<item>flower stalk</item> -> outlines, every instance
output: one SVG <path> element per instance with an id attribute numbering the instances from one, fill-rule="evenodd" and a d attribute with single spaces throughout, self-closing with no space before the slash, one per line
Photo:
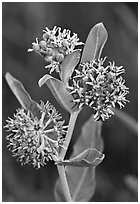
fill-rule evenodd
<path id="1" fill-rule="evenodd" d="M 76 121 L 77 118 L 80 111 L 81 110 L 74 112 L 71 114 L 69 124 L 68 129 L 65 140 L 65 145 L 66 143 L 65 148 L 63 148 L 60 154 L 60 157 L 58 157 L 62 160 L 63 160 L 66 154 L 69 144 L 71 140 L 72 135 Z"/>
<path id="2" fill-rule="evenodd" d="M 69 189 L 66 176 L 65 170 L 64 166 L 60 166 L 58 164 L 57 167 L 60 178 L 63 190 L 64 195 L 67 202 L 72 202 L 72 200 Z"/>

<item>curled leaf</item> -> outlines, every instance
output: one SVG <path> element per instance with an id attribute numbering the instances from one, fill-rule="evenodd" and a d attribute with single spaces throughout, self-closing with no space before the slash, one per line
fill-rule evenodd
<path id="1" fill-rule="evenodd" d="M 63 81 L 65 82 L 63 83 L 67 83 L 68 79 L 70 78 L 72 74 L 74 69 L 78 63 L 79 62 L 81 50 L 79 49 L 72 52 L 72 53 L 66 56 L 62 63 L 60 67 L 61 71 L 60 76 L 62 80 Z"/>
<path id="2" fill-rule="evenodd" d="M 91 30 L 89 34 L 84 47 L 82 56 L 81 60 L 82 64 L 84 62 L 88 62 L 94 59 L 99 59 L 103 48 L 106 41 L 108 37 L 108 34 L 103 24 L 104 23 L 99 23 L 95 25 Z"/>
<path id="3" fill-rule="evenodd" d="M 94 167 L 101 163 L 104 158 L 104 154 L 103 154 L 97 150 L 93 148 L 88 148 L 88 149 L 82 152 L 82 153 L 75 157 L 69 160 L 59 161 L 55 164 L 60 165 L 74 166 L 81 167 Z"/>
<path id="4" fill-rule="evenodd" d="M 38 115 L 40 111 L 37 103 L 31 99 L 30 95 L 27 92 L 20 81 L 19 81 L 15 78 L 9 73 L 7 72 L 5 76 L 7 82 L 12 91 L 20 103 L 22 107 L 26 109 L 27 110 L 28 110 L 35 116 L 37 116 Z"/>
<path id="5" fill-rule="evenodd" d="M 67 89 L 64 83 L 61 81 L 49 75 L 44 75 L 39 81 L 39 83 L 38 81 L 40 88 L 45 82 L 46 84 L 49 88 L 52 93 L 61 106 L 67 110 L 67 111 L 71 113 L 79 110 L 75 103 L 75 102 L 72 101 L 74 100 L 72 94 L 71 96 Z"/>

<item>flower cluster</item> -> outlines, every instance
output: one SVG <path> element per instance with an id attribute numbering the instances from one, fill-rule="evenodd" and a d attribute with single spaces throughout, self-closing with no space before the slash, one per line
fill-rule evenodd
<path id="1" fill-rule="evenodd" d="M 67 126 L 64 126 L 64 121 L 61 120 L 61 116 L 52 105 L 48 101 L 45 105 L 42 101 L 39 106 L 40 110 L 40 118 L 35 117 L 28 111 L 22 108 L 17 110 L 17 111 L 14 115 L 14 119 L 9 118 L 5 127 L 11 133 L 7 137 L 8 143 L 9 141 L 8 147 L 12 152 L 13 156 L 17 158 L 22 164 L 32 164 L 34 167 L 39 168 L 45 165 L 47 161 L 58 157 L 59 152 L 62 146 L 64 148 L 64 143 L 66 131 Z"/>
<path id="2" fill-rule="evenodd" d="M 46 30 L 42 30 L 44 31 L 43 37 L 42 35 L 43 40 L 39 41 L 36 37 L 36 42 L 33 42 L 32 45 L 32 49 L 28 49 L 28 51 L 34 51 L 40 54 L 45 60 L 48 64 L 45 68 L 49 69 L 49 70 L 51 74 L 55 69 L 56 72 L 60 72 L 59 66 L 62 62 L 63 60 L 66 56 L 74 51 L 75 46 L 84 44 L 81 42 L 79 42 L 79 39 L 76 33 L 73 33 L 72 37 L 71 35 L 71 31 L 67 29 L 64 29 L 62 32 L 60 27 L 56 27 L 56 26 L 51 30 L 49 30 L 46 26 Z"/>
<path id="3" fill-rule="evenodd" d="M 128 100 L 125 97 L 128 92 L 129 92 L 127 87 L 125 85 L 125 81 L 121 75 L 120 77 L 121 74 L 125 72 L 125 71 L 122 66 L 117 67 L 113 61 L 113 63 L 109 62 L 109 63 L 105 68 L 104 66 L 104 62 L 106 58 L 103 59 L 93 60 L 89 62 L 83 63 L 80 64 L 78 68 L 76 68 L 72 76 L 69 80 L 68 89 L 70 90 L 70 94 L 74 97 L 74 102 L 76 102 L 79 108 L 84 107 L 82 106 L 87 105 L 94 109 L 94 116 L 95 120 L 103 120 L 107 119 L 112 115 L 114 114 L 111 108 L 116 106 L 117 103 L 121 109 Z"/>

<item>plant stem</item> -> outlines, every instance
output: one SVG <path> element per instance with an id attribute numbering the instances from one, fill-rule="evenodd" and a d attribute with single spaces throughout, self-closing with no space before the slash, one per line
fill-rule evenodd
<path id="1" fill-rule="evenodd" d="M 60 151 L 59 160 L 63 160 L 67 151 L 72 135 L 74 128 L 77 117 L 80 111 L 80 110 L 76 112 L 73 112 L 70 117 L 68 130 L 67 133 L 65 141 L 66 143 L 65 149 L 64 147 L 61 152 Z M 60 178 L 62 185 L 63 191 L 66 201 L 71 202 L 72 202 L 72 199 L 70 194 L 69 187 L 67 182 L 66 173 L 65 175 L 65 170 L 64 166 L 61 166 L 57 165 L 57 167 Z"/>
<path id="2" fill-rule="evenodd" d="M 61 166 L 57 165 L 57 167 L 59 174 L 61 182 L 61 183 L 63 190 L 64 195 L 67 202 L 72 202 L 72 200 L 69 189 L 66 176 L 64 166 Z"/>
<path id="3" fill-rule="evenodd" d="M 64 158 L 66 153 L 71 139 L 75 124 L 77 117 L 80 111 L 81 110 L 71 113 L 69 124 L 68 130 L 67 133 L 65 140 L 66 144 L 65 148 L 63 148 L 60 154 L 60 157 L 59 157 L 62 161 Z"/>

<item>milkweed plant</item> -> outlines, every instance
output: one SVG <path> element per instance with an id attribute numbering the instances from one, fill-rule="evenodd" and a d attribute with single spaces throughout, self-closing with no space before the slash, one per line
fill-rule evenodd
<path id="1" fill-rule="evenodd" d="M 125 84 L 123 76 L 125 69 L 121 66 L 116 65 L 114 61 L 112 62 L 108 61 L 107 57 L 101 57 L 102 50 L 107 40 L 108 36 L 107 30 L 102 23 L 97 23 L 91 30 L 85 43 L 81 42 L 77 34 L 72 32 L 68 29 L 63 29 L 56 26 L 51 30 L 46 27 L 43 31 L 42 39 L 36 38 L 28 52 L 34 52 L 40 55 L 45 62 L 46 75 L 39 79 L 38 84 L 40 88 L 46 84 L 59 104 L 70 114 L 69 122 L 67 125 L 61 115 L 51 103 L 46 99 L 45 103 L 42 100 L 38 103 L 33 100 L 24 88 L 20 81 L 14 78 L 10 73 L 6 73 L 5 77 L 8 84 L 20 103 L 21 107 L 17 109 L 12 118 L 8 117 L 5 127 L 8 133 L 7 139 L 8 143 L 8 149 L 12 152 L 12 156 L 16 158 L 22 165 L 28 164 L 33 166 L 34 168 L 39 169 L 46 165 L 47 169 L 47 164 L 51 159 L 57 167 L 59 176 L 55 186 L 55 195 L 56 201 L 89 201 L 94 194 L 95 182 L 95 167 L 100 164 L 104 158 L 103 149 L 103 142 L 101 136 L 101 131 L 102 123 L 113 115 L 115 108 L 123 108 L 128 101 L 125 97 L 129 93 L 129 89 Z M 77 118 L 80 112 L 85 106 L 89 106 L 92 110 L 92 115 L 89 121 L 82 127 L 81 134 L 74 145 L 72 154 L 69 159 L 64 159 L 72 137 Z M 86 192 L 83 192 L 85 188 L 84 186 L 88 186 Z M 54 71 L 57 77 L 53 77 Z M 77 49 L 79 45 L 82 49 Z"/>

